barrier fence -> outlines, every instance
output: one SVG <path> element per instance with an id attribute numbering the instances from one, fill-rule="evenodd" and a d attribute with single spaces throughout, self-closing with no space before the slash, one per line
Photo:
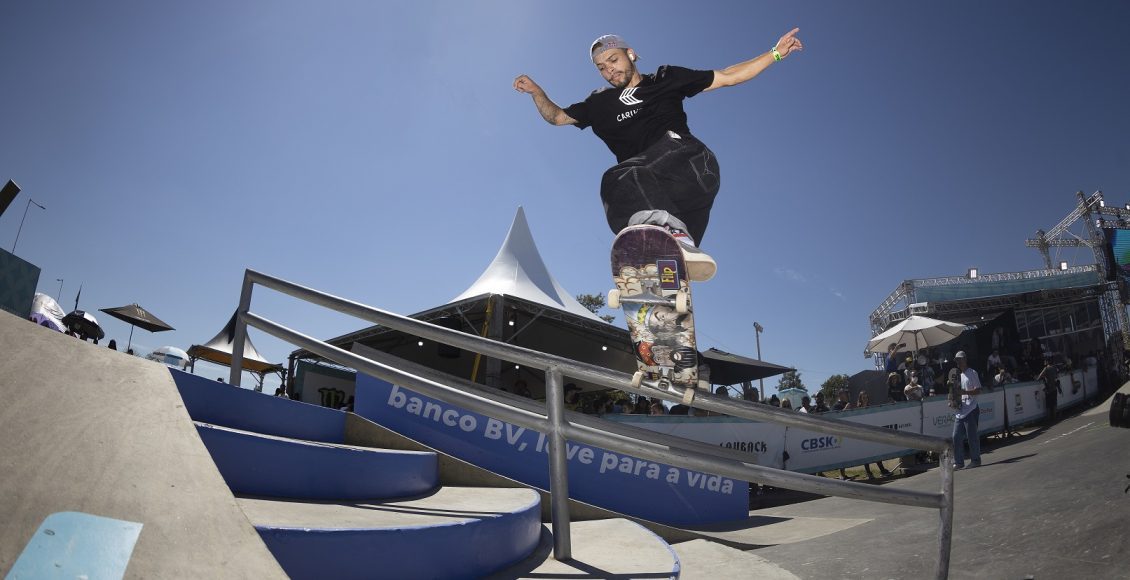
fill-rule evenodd
<path id="1" fill-rule="evenodd" d="M 939 493 L 880 487 L 836 480 L 772 468 L 734 458 L 728 451 L 683 438 L 661 443 L 631 427 L 596 418 L 585 418 L 564 411 L 563 377 L 567 376 L 605 387 L 676 402 L 682 400 L 682 394 L 634 386 L 628 374 L 535 351 L 426 323 L 365 305 L 248 269 L 245 273 L 236 320 L 229 383 L 239 387 L 242 373 L 242 358 L 248 325 L 334 362 L 453 405 L 548 435 L 550 506 L 555 559 L 571 559 L 566 439 L 648 460 L 732 478 L 825 495 L 936 509 L 939 513 L 936 578 L 948 578 L 952 533 L 953 505 L 953 445 L 948 439 L 796 412 L 703 393 L 696 396 L 694 405 L 706 410 L 756 421 L 769 422 L 825 435 L 855 439 L 874 443 L 939 452 L 941 460 Z M 500 399 L 491 390 L 450 377 L 410 373 L 400 369 L 409 365 L 390 356 L 380 362 L 333 346 L 250 312 L 255 284 L 322 307 L 429 340 L 545 371 L 547 392 L 545 404 Z"/>

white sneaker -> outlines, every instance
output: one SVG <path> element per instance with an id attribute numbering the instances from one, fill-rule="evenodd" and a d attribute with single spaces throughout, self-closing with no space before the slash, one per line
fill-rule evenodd
<path id="1" fill-rule="evenodd" d="M 713 258 L 698 248 L 692 245 L 682 245 L 683 254 L 687 269 L 687 274 L 690 281 L 699 282 L 707 281 L 715 276 L 717 269 L 717 265 Z"/>

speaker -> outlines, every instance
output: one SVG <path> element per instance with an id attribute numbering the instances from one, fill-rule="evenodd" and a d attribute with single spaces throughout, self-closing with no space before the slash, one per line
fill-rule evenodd
<path id="1" fill-rule="evenodd" d="M 19 186 L 14 181 L 9 180 L 0 192 L 0 215 L 2 215 L 21 190 Z"/>

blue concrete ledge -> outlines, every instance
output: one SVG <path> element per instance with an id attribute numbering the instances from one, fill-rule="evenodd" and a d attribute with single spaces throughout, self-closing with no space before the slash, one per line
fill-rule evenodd
<path id="1" fill-rule="evenodd" d="M 265 543 L 288 575 L 295 579 L 344 579 L 392 578 L 403 580 L 431 578 L 460 579 L 480 578 L 526 559 L 538 546 L 542 528 L 540 520 L 540 499 L 533 493 L 534 500 L 522 509 L 507 513 L 493 513 L 481 518 L 453 524 L 411 526 L 375 529 L 338 529 L 292 528 L 256 526 Z"/>
<path id="2" fill-rule="evenodd" d="M 279 438 L 198 423 L 197 429 L 226 483 L 237 494 L 301 499 L 334 500 L 387 499 L 420 495 L 435 489 L 438 483 L 438 463 L 435 453 L 357 448 Z"/>
<path id="3" fill-rule="evenodd" d="M 342 443 L 344 438 L 345 412 L 239 388 L 174 369 L 170 369 L 190 417 L 195 421 L 265 434 L 304 440 L 334 443 Z"/>

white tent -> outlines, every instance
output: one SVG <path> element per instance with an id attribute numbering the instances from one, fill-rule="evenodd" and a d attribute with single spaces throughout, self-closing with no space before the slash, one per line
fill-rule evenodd
<path id="1" fill-rule="evenodd" d="M 234 336 L 235 315 L 233 315 L 223 329 L 212 339 L 203 345 L 192 345 L 187 352 L 190 362 L 190 370 L 194 371 L 196 360 L 203 360 L 225 366 L 230 366 L 232 360 Z M 257 375 L 258 383 L 257 390 L 261 390 L 265 374 L 272 372 L 282 374 L 283 369 L 281 365 L 269 362 L 260 354 L 251 342 L 250 336 L 245 336 L 242 365 L 242 369 Z"/>
<path id="2" fill-rule="evenodd" d="M 519 207 L 506 238 L 494 259 L 475 283 L 455 298 L 448 304 L 486 295 L 499 295 L 516 297 L 538 304 L 570 313 L 580 317 L 602 322 L 600 318 L 584 307 L 558 283 L 550 273 L 541 257 L 528 225 L 523 209 Z"/>

